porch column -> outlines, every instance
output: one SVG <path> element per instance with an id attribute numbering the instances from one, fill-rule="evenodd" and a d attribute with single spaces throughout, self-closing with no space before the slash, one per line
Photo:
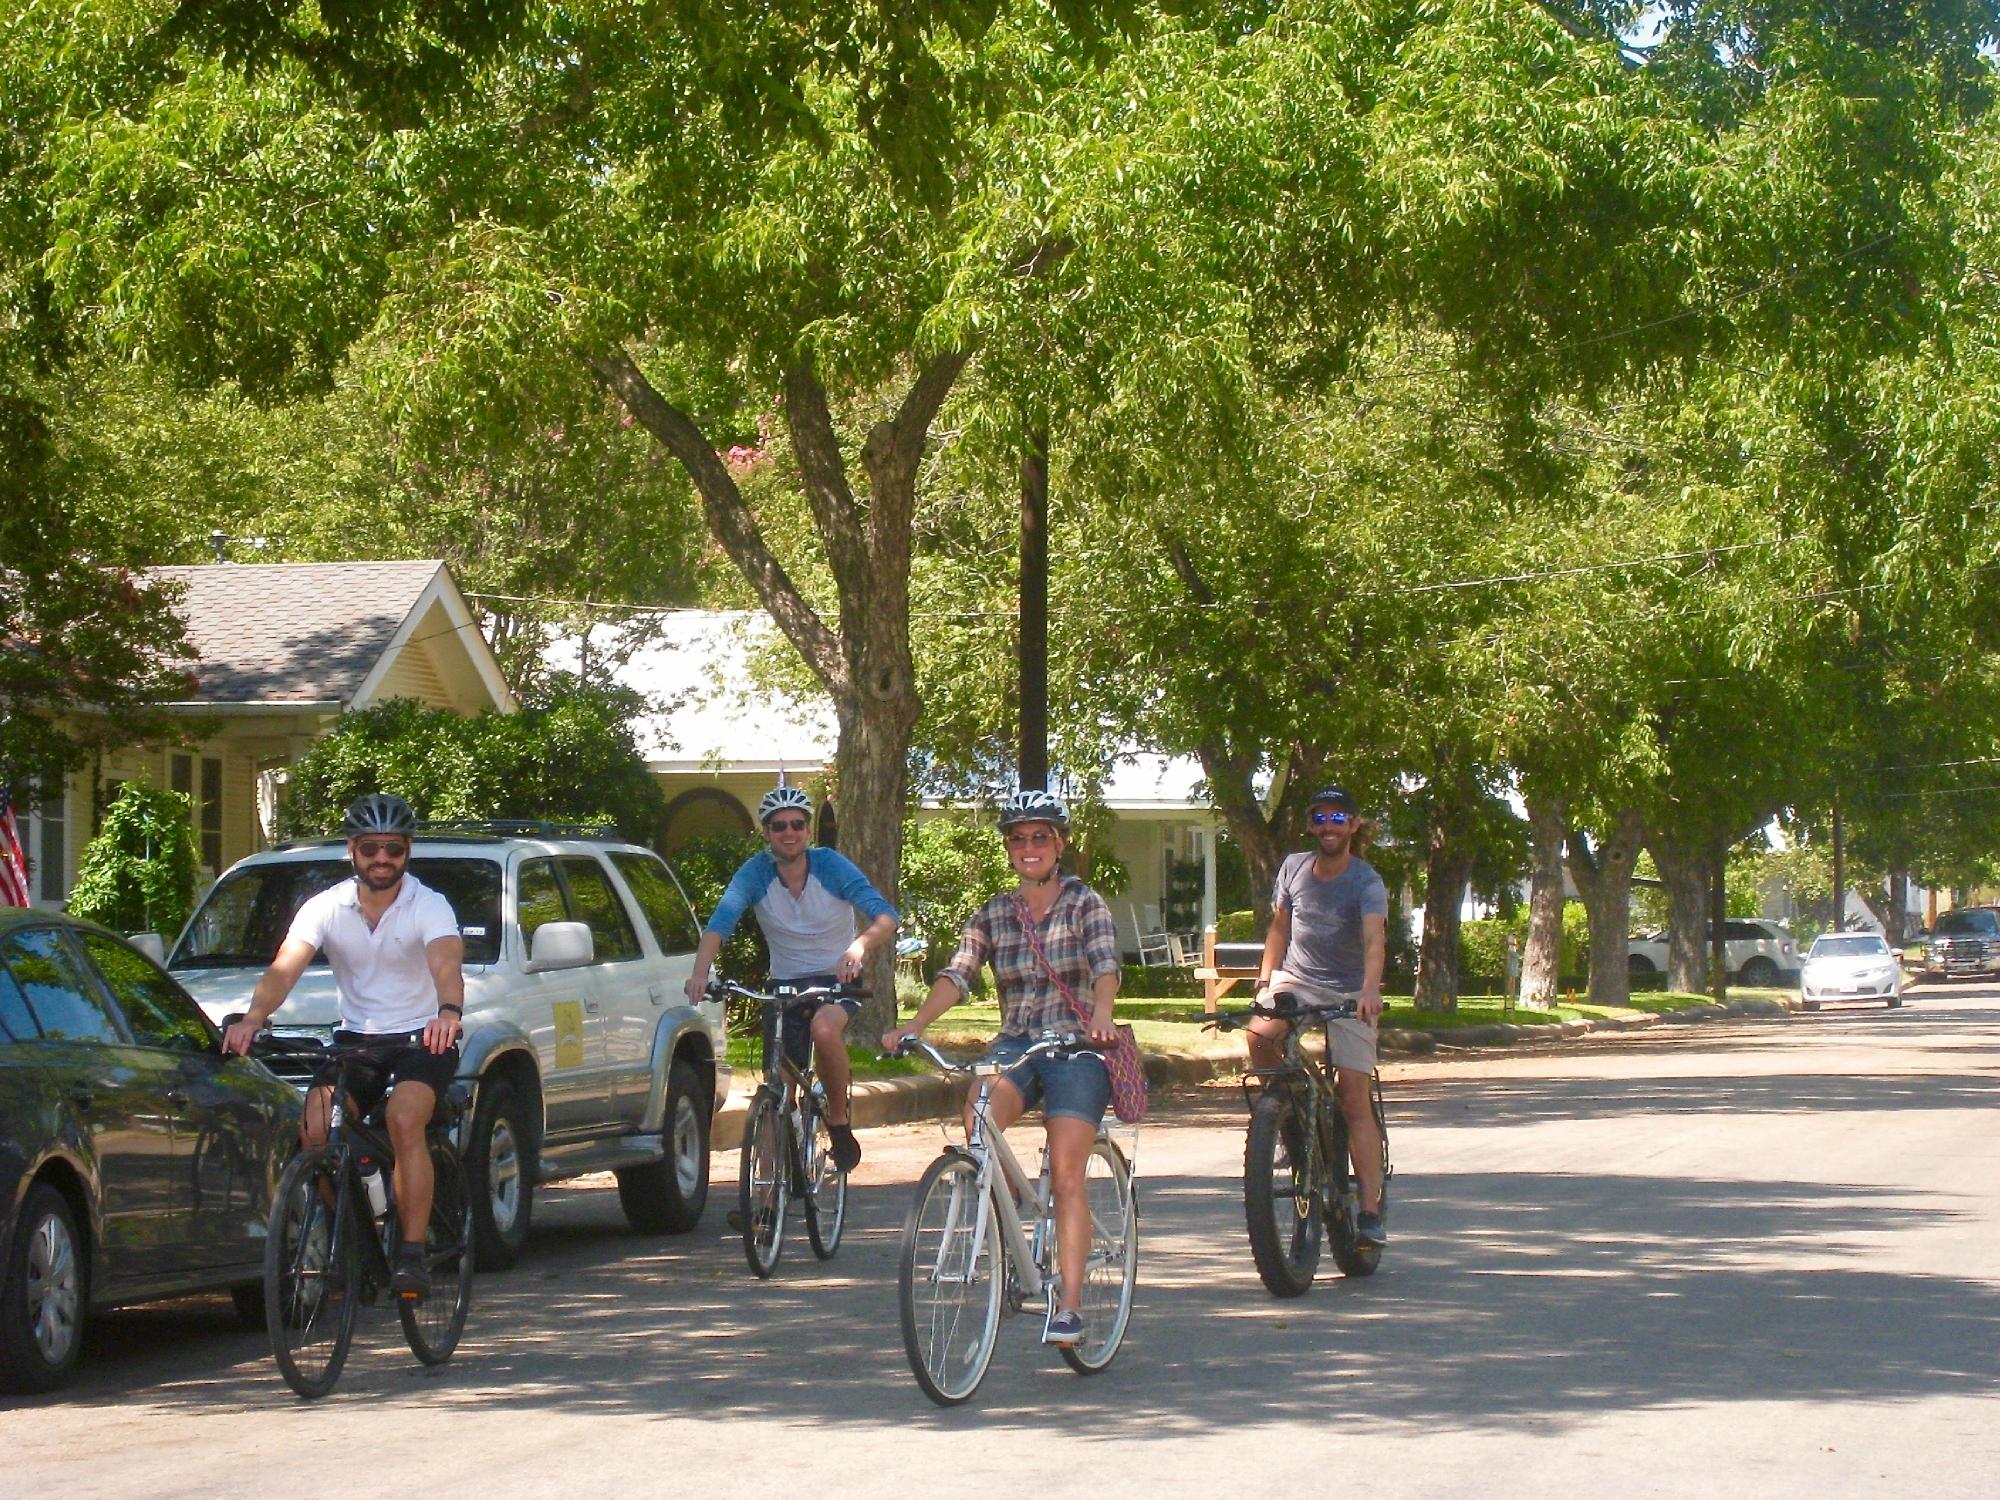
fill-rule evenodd
<path id="1" fill-rule="evenodd" d="M 1205 930 L 1217 922 L 1217 882 L 1216 831 L 1213 825 L 1199 830 L 1202 853 L 1203 875 L 1200 930 Z"/>

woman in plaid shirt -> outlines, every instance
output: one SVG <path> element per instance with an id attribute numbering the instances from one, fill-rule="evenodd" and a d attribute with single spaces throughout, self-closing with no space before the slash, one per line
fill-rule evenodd
<path id="1" fill-rule="evenodd" d="M 1059 799 L 1043 791 L 1023 790 L 1003 802 L 999 826 L 1019 885 L 990 899 L 965 925 L 958 949 L 908 1026 L 890 1029 L 881 1040 L 889 1052 L 968 996 L 985 964 L 993 969 L 1002 1009 L 1002 1028 L 987 1056 L 1003 1063 L 1014 1061 L 1045 1031 L 1084 1031 L 1091 1043 L 1115 1043 L 1113 1005 L 1121 972 L 1116 925 L 1107 904 L 1080 879 L 1059 870 L 1068 830 L 1067 810 Z M 1091 1233 L 1085 1178 L 1089 1153 L 1110 1097 L 1110 1075 L 1099 1055 L 1083 1053 L 1068 1057 L 1045 1054 L 1025 1061 L 996 1080 L 990 1097 L 991 1122 L 1003 1131 L 1039 1102 L 1045 1116 L 1055 1208 L 1061 1304 L 1046 1333 L 1050 1343 L 1075 1343 L 1084 1332 L 1079 1303 Z"/>

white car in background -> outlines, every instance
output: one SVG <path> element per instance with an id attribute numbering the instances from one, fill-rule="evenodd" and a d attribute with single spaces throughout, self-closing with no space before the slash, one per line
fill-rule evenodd
<path id="1" fill-rule="evenodd" d="M 1902 1005 L 1903 972 L 1899 956 L 1879 934 L 1848 932 L 1824 934 L 1814 939 L 1801 972 L 1801 999 L 1804 1010 L 1818 1011 L 1824 1003 L 1855 1001 L 1884 1001 L 1892 1009 Z"/>

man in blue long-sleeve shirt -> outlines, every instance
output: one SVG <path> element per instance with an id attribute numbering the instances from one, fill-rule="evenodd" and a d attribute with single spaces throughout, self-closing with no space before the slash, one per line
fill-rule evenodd
<path id="1" fill-rule="evenodd" d="M 890 941 L 898 926 L 897 914 L 853 863 L 831 849 L 810 846 L 812 799 L 798 787 L 780 786 L 765 794 L 757 808 L 767 847 L 736 870 L 701 938 L 686 989 L 690 1003 L 700 1000 L 717 954 L 747 910 L 755 908 L 770 954 L 770 980 L 800 985 L 852 982 L 861 975 L 869 953 Z M 843 1035 L 860 1001 L 823 1004 L 811 1018 L 808 1030 L 827 1098 L 827 1117 L 836 1167 L 850 1172 L 862 1156 L 851 1127 L 849 1108 L 850 1069 Z M 782 1043 L 802 1061 L 805 1041 L 788 1016 Z M 866 925 L 857 933 L 857 915 Z"/>

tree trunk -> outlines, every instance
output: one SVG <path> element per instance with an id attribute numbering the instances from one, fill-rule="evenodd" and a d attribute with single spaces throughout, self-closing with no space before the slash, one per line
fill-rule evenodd
<path id="1" fill-rule="evenodd" d="M 1701 994 L 1707 982 L 1708 897 L 1714 866 L 1706 850 L 1692 850 L 1665 836 L 1655 838 L 1649 846 L 1667 893 L 1669 916 L 1667 989 L 1684 994 Z"/>
<path id="2" fill-rule="evenodd" d="M 1909 876 L 1905 869 L 1890 870 L 1888 879 L 1889 911 L 1883 915 L 1891 947 L 1900 948 L 1904 943 L 1907 930 L 1907 909 L 1909 889 Z"/>
<path id="3" fill-rule="evenodd" d="M 1588 997 L 1592 1004 L 1623 1007 L 1629 999 L 1629 930 L 1631 873 L 1643 843 L 1643 821 L 1638 811 L 1626 808 L 1615 815 L 1603 837 L 1594 844 L 1578 831 L 1569 838 L 1571 876 L 1588 913 L 1590 958 Z"/>
<path id="4" fill-rule="evenodd" d="M 1433 783 L 1427 833 L 1425 916 L 1413 1004 L 1418 1011 L 1455 1011 L 1458 994 L 1463 894 L 1471 871 L 1472 853 L 1469 842 L 1471 790 L 1463 773 L 1452 772 Z"/>
<path id="5" fill-rule="evenodd" d="M 1523 1006 L 1542 1007 L 1552 1004 L 1560 992 L 1564 903 L 1563 848 L 1566 832 L 1566 808 L 1562 798 L 1543 798 L 1523 790 L 1530 827 L 1530 889 L 1528 937 L 1523 954 L 1519 998 Z"/>
<path id="6" fill-rule="evenodd" d="M 784 374 L 785 412 L 805 494 L 836 585 L 839 629 L 831 629 L 802 595 L 766 543 L 754 515 L 712 442 L 694 421 L 666 400 L 626 351 L 593 360 L 594 375 L 686 470 L 701 497 L 709 529 L 833 700 L 839 731 L 834 771 L 843 849 L 892 904 L 897 900 L 910 741 L 921 710 L 909 638 L 909 572 L 916 480 L 931 424 L 969 356 L 964 350 L 938 356 L 919 367 L 895 415 L 870 427 L 859 458 L 869 486 L 865 498 L 853 493 L 824 389 L 809 365 L 796 365 Z M 893 954 L 885 948 L 870 965 L 869 978 L 875 997 L 862 1014 L 860 1036 L 886 1029 L 894 1017 Z"/>

